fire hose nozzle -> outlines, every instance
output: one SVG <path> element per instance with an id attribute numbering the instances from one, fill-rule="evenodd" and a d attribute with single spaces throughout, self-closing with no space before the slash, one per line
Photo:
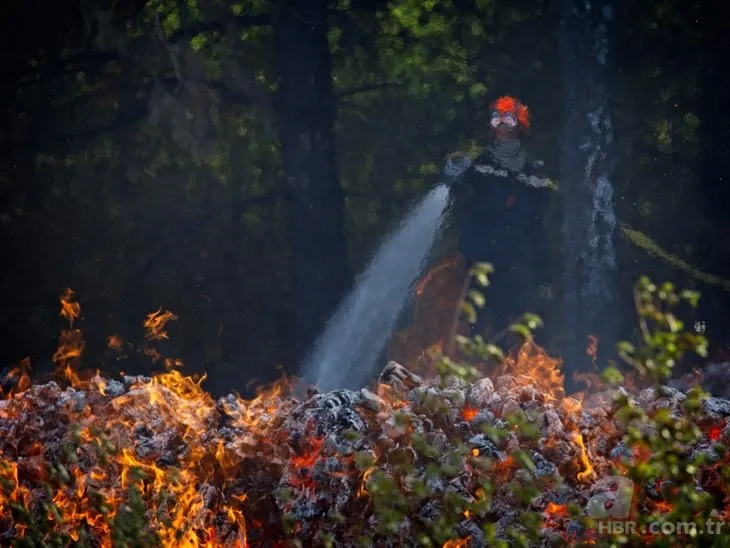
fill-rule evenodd
<path id="1" fill-rule="evenodd" d="M 443 182 L 449 186 L 451 186 L 461 179 L 461 177 L 472 165 L 472 159 L 463 152 L 457 152 L 447 156 L 446 164 L 442 172 L 444 177 Z"/>

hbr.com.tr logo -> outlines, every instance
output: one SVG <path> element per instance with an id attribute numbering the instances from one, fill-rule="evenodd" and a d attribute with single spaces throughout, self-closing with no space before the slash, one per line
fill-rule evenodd
<path id="1" fill-rule="evenodd" d="M 669 535 L 673 534 L 694 536 L 707 534 L 712 535 L 721 535 L 725 523 L 708 519 L 703 522 L 676 522 L 654 521 L 637 528 L 637 522 L 629 520 L 634 489 L 634 484 L 632 480 L 623 476 L 610 476 L 599 479 L 594 485 L 592 490 L 595 494 L 587 501 L 586 512 L 588 516 L 597 520 L 597 533 L 602 534 L 616 535 L 647 534 L 656 535 L 660 534 Z"/>

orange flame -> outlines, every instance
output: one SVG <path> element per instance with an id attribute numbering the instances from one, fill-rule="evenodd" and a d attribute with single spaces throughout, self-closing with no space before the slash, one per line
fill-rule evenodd
<path id="1" fill-rule="evenodd" d="M 671 503 L 664 501 L 653 501 L 652 504 L 655 511 L 661 514 L 672 512 L 673 506 Z"/>
<path id="2" fill-rule="evenodd" d="M 81 381 L 77 373 L 79 362 L 85 346 L 81 330 L 76 329 L 70 330 L 62 330 L 59 339 L 58 347 L 52 358 L 57 370 L 71 382 L 74 387 L 80 386 Z"/>
<path id="3" fill-rule="evenodd" d="M 248 548 L 248 544 L 246 536 L 246 521 L 242 511 L 228 506 L 227 513 L 227 517 L 230 522 L 238 526 L 239 536 L 237 545 L 243 548 Z"/>
<path id="4" fill-rule="evenodd" d="M 559 527 L 564 518 L 568 518 L 568 505 L 549 502 L 542 513 L 544 517 L 543 527 Z"/>
<path id="5" fill-rule="evenodd" d="M 417 284 L 412 314 L 413 324 L 394 335 L 388 346 L 388 359 L 394 360 L 417 373 L 432 373 L 433 360 L 429 350 L 440 344 L 450 332 L 458 306 L 460 296 L 465 277 L 467 273 L 463 255 L 457 254 L 442 261 L 431 269 Z"/>
<path id="6" fill-rule="evenodd" d="M 66 319 L 69 323 L 69 327 L 73 328 L 73 322 L 80 317 L 80 304 L 75 301 L 75 294 L 71 288 L 66 288 L 60 298 L 61 307 L 60 316 Z"/>
<path id="7" fill-rule="evenodd" d="M 452 268 L 458 264 L 459 260 L 459 256 L 454 256 L 449 258 L 448 258 L 429 271 L 418 283 L 415 290 L 417 296 L 421 296 L 429 285 L 431 283 L 442 275 L 446 271 Z"/>
<path id="8" fill-rule="evenodd" d="M 506 356 L 501 368 L 501 374 L 507 373 L 514 376 L 524 375 L 531 378 L 535 388 L 547 395 L 556 399 L 564 397 L 564 377 L 560 369 L 562 362 L 559 358 L 554 358 L 548 355 L 546 351 L 535 343 L 534 340 L 529 339 L 524 342 L 515 355 Z"/>
<path id="9" fill-rule="evenodd" d="M 250 512 L 247 494 L 231 494 L 232 481 L 249 473 L 249 455 L 265 453 L 270 462 L 295 472 L 290 485 L 304 490 L 315 487 L 320 478 L 310 471 L 323 458 L 338 458 L 344 469 L 329 473 L 341 477 L 354 472 L 349 457 L 331 454 L 322 437 L 306 438 L 300 454 L 294 454 L 278 436 L 282 410 L 300 403 L 282 400 L 293 384 L 286 377 L 260 392 L 249 402 L 237 396 L 216 401 L 201 387 L 206 377 L 186 376 L 179 369 L 183 362 L 162 356 L 155 348 L 144 351 L 165 366 L 165 372 L 153 376 L 151 380 L 138 380 L 122 395 L 109 399 L 110 385 L 98 375 L 83 384 L 88 391 L 84 409 L 72 409 L 67 412 L 79 428 L 79 453 L 85 457 L 69 465 L 64 485 L 54 485 L 49 499 L 59 511 L 48 510 L 48 517 L 56 529 L 77 540 L 82 525 L 93 530 L 100 546 L 112 547 L 109 519 L 124 510 L 129 501 L 128 489 L 136 489 L 151 510 L 147 517 L 164 547 L 220 546 L 220 527 L 226 529 L 226 545 L 249 547 L 248 533 L 264 527 Z M 505 361 L 503 372 L 528 377 L 536 389 L 560 402 L 552 407 L 567 417 L 565 423 L 577 454 L 574 469 L 579 482 L 588 482 L 595 474 L 584 439 L 574 423 L 583 406 L 581 398 L 565 398 L 560 360 L 551 357 L 531 340 Z M 54 481 L 41 464 L 46 464 L 42 441 L 26 449 L 28 458 L 20 465 L 0 457 L 0 520 L 9 514 L 11 505 L 29 503 L 31 496 L 32 474 L 25 473 L 34 461 L 45 481 Z M 85 346 L 80 329 L 63 330 L 53 361 L 74 385 L 80 383 L 76 370 Z M 149 448 L 129 432 L 150 431 L 156 437 L 170 436 L 170 445 L 185 447 L 174 457 L 180 460 L 171 466 L 160 459 L 168 446 Z M 161 309 L 145 317 L 146 340 L 167 340 L 166 323 L 178 317 Z M 392 416 L 395 410 L 408 404 L 388 385 L 379 385 L 378 394 L 382 399 L 382 414 Z M 518 468 L 512 456 L 501 462 L 487 462 L 496 484 L 504 483 Z M 357 496 L 366 497 L 375 466 L 361 472 Z M 69 323 L 80 317 L 80 309 L 68 294 L 62 300 L 62 311 L 68 308 Z M 567 506 L 551 502 L 543 512 L 552 519 L 567 516 Z M 238 433 L 231 439 L 214 437 L 223 416 L 227 426 Z M 0 406 L 0 418 L 5 418 L 9 403 L 16 410 L 29 403 L 17 398 Z M 471 537 L 446 541 L 444 548 L 467 547 Z M 465 420 L 473 420 L 479 410 L 466 405 L 459 411 Z M 109 512 L 102 515 L 92 497 L 98 493 Z M 715 424 L 706 430 L 709 438 L 718 439 L 722 429 Z M 109 347 L 120 348 L 122 344 L 118 337 L 109 337 Z M 14 534 L 22 539 L 26 528 L 17 524 Z M 602 469 L 604 461 L 596 455 L 595 467 Z M 479 449 L 473 448 L 470 456 L 480 457 Z M 467 454 L 464 465 L 476 464 Z M 477 490 L 475 497 L 486 497 L 484 491 Z M 474 517 L 467 511 L 462 512 L 466 519 Z M 100 447 L 105 449 L 104 457 L 99 457 Z M 436 275 L 428 285 L 439 281 Z M 31 362 L 24 360 L 21 370 Z"/>
<path id="10" fill-rule="evenodd" d="M 462 409 L 461 414 L 462 418 L 468 422 L 472 420 L 478 415 L 479 411 L 478 409 L 471 408 L 467 406 L 466 406 Z"/>
<path id="11" fill-rule="evenodd" d="M 7 394 L 3 394 L 2 384 L 0 386 L 0 397 L 3 399 L 10 399 L 15 394 L 21 393 L 28 389 L 32 384 L 29 372 L 31 365 L 31 361 L 30 357 L 26 357 L 7 373 L 4 378 L 0 379 L 5 383 L 10 383 L 11 379 L 15 379 L 15 386 L 9 390 Z"/>
<path id="12" fill-rule="evenodd" d="M 107 347 L 116 351 L 121 351 L 122 347 L 122 339 L 116 335 L 112 335 L 107 338 Z"/>
<path id="13" fill-rule="evenodd" d="M 369 480 L 375 468 L 370 468 L 366 469 L 362 476 L 359 489 L 358 490 L 357 497 L 362 497 L 368 495 L 368 492 L 366 487 Z"/>
<path id="14" fill-rule="evenodd" d="M 553 516 L 559 516 L 564 517 L 568 515 L 568 510 L 567 505 L 563 504 L 559 504 L 551 502 L 549 502 L 543 513 Z"/>
<path id="15" fill-rule="evenodd" d="M 588 457 L 587 450 L 581 433 L 577 432 L 575 436 L 576 442 L 580 448 L 579 459 L 583 467 L 583 471 L 577 474 L 577 478 L 579 481 L 586 482 L 593 478 L 595 474 L 591 463 Z"/>
<path id="16" fill-rule="evenodd" d="M 162 355 L 157 349 L 145 346 L 143 350 L 143 353 L 147 356 L 148 356 L 152 359 L 153 363 L 156 363 L 162 359 Z"/>
<path id="17" fill-rule="evenodd" d="M 471 536 L 459 539 L 453 539 L 448 541 L 443 544 L 442 548 L 466 548 L 471 538 Z"/>
<path id="18" fill-rule="evenodd" d="M 596 363 L 598 351 L 599 337 L 596 335 L 588 335 L 588 346 L 586 350 L 589 357 L 591 357 L 594 367 L 596 367 Z"/>
<path id="19" fill-rule="evenodd" d="M 146 332 L 145 338 L 148 340 L 161 340 L 170 339 L 165 329 L 166 325 L 169 321 L 179 319 L 176 315 L 171 312 L 166 310 L 164 312 L 161 308 L 147 315 L 144 325 Z"/>
<path id="20" fill-rule="evenodd" d="M 48 483 L 51 488 L 47 518 L 55 532 L 66 534 L 73 541 L 80 540 L 79 531 L 84 528 L 93 535 L 95 545 L 112 548 L 110 520 L 129 505 L 129 488 L 134 488 L 153 511 L 148 514 L 149 525 L 164 547 L 222 546 L 216 531 L 223 517 L 232 525 L 225 545 L 248 547 L 248 528 L 261 526 L 255 519 L 250 526 L 242 508 L 247 495 L 226 495 L 227 500 L 211 500 L 204 487 L 219 482 L 219 488 L 240 472 L 239 466 L 250 447 L 262 447 L 279 409 L 286 406 L 281 396 L 291 389 L 292 381 L 284 377 L 250 401 L 230 399 L 228 411 L 234 427 L 244 433 L 231 442 L 212 443 L 205 437 L 220 417 L 215 401 L 201 386 L 206 377 L 184 376 L 177 368 L 182 365 L 179 360 L 164 358 L 168 371 L 147 381 L 141 378 L 131 385 L 126 393 L 111 400 L 102 398 L 108 393 L 107 381 L 97 375 L 82 383 L 76 372 L 85 347 L 80 329 L 69 329 L 62 332 L 53 358 L 57 368 L 75 385 L 89 392 L 85 407 L 65 406 L 62 412 L 78 425 L 78 451 L 86 456 L 65 469 L 65 481 L 47 473 L 43 444 L 39 441 L 25 449 L 27 457 L 21 471 L 18 464 L 0 454 L 0 523 L 7 525 L 12 505 L 31 506 L 35 491 L 25 487 L 37 481 Z M 176 466 L 158 465 L 161 449 L 153 448 L 137 453 L 139 439 L 129 433 L 140 429 L 151 431 L 156 436 L 167 436 L 183 448 Z M 319 457 L 325 440 L 316 438 L 305 455 L 289 457 L 290 466 L 312 466 Z M 15 399 L 0 409 L 0 418 L 6 419 L 20 412 L 31 412 L 32 400 Z M 164 317 L 171 319 L 169 313 L 155 313 L 146 324 L 156 339 L 163 333 Z M 27 534 L 27 527 L 14 522 L 14 537 L 21 539 Z M 31 361 L 25 359 L 14 371 L 14 375 L 24 374 Z M 21 378 L 14 391 L 26 388 L 30 382 Z M 69 307 L 76 318 L 80 309 Z"/>

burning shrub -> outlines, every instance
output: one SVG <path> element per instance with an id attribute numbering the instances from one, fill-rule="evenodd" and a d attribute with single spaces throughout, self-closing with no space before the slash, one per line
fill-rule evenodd
<path id="1" fill-rule="evenodd" d="M 641 280 L 635 293 L 644 345 L 636 349 L 624 342 L 619 351 L 635 370 L 632 384 L 616 367 L 607 369 L 590 394 L 564 395 L 559 361 L 547 355 L 529 338 L 540 319 L 529 315 L 511 329 L 526 337 L 521 350 L 505 359 L 494 343 L 456 336 L 459 360 L 437 352 L 431 356 L 437 375 L 425 379 L 390 361 L 373 388 L 293 395 L 285 378 L 250 402 L 232 394 L 214 401 L 201 387 L 202 380 L 182 376 L 175 360 L 163 360 L 169 370 L 151 378 L 84 376 L 77 368 L 84 347 L 78 330 L 64 332 L 56 359 L 61 379 L 43 384 L 30 384 L 26 364 L 2 381 L 4 399 L 0 401 L 0 545 L 31 546 L 440 546 L 444 547 L 598 545 L 722 545 L 723 535 L 710 535 L 699 526 L 728 519 L 727 444 L 730 439 L 730 401 L 710 397 L 695 388 L 684 392 L 666 385 L 673 367 L 686 351 L 704 352 L 704 338 L 686 333 L 671 309 L 681 300 L 696 301 L 696 295 Z M 160 310 L 147 318 L 148 342 L 164 338 L 164 323 L 176 317 Z M 62 312 L 72 322 L 80 313 L 69 290 L 62 298 Z M 464 309 L 470 320 L 483 299 L 469 294 Z M 673 530 L 661 526 L 690 521 L 698 527 Z M 487 363 L 493 374 L 485 378 L 475 364 Z M 605 533 L 606 521 L 623 525 Z M 485 283 L 488 271 L 473 273 Z M 143 352 L 161 358 L 147 346 Z"/>

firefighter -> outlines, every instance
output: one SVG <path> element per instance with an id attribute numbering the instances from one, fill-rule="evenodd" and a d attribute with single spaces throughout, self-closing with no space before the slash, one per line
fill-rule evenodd
<path id="1" fill-rule="evenodd" d="M 543 224 L 543 216 L 548 203 L 550 180 L 536 174 L 538 165 L 529 163 L 519 137 L 530 125 L 528 108 L 517 99 L 506 96 L 497 99 L 491 106 L 490 132 L 491 142 L 481 154 L 473 160 L 461 152 L 449 156 L 444 172 L 446 182 L 450 183 L 459 230 L 459 250 L 464 256 L 467 267 L 479 262 L 490 262 L 494 268 L 488 288 L 481 289 L 486 301 L 485 308 L 478 311 L 478 321 L 472 329 L 472 335 L 480 334 L 489 338 L 501 332 L 526 312 L 541 313 L 539 304 L 549 298 L 547 247 L 547 240 Z"/>

